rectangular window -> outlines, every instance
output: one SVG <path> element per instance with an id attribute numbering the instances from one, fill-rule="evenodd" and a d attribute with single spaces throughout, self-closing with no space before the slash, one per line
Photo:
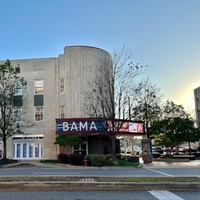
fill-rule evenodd
<path id="1" fill-rule="evenodd" d="M 60 94 L 63 94 L 65 90 L 65 86 L 64 88 L 65 83 L 64 79 L 60 79 Z"/>
<path id="2" fill-rule="evenodd" d="M 41 106 L 36 106 L 35 109 L 35 121 L 43 121 L 43 107 Z"/>
<path id="3" fill-rule="evenodd" d="M 20 106 L 18 107 L 13 107 L 13 115 L 16 121 L 21 121 L 22 117 L 22 107 Z"/>
<path id="4" fill-rule="evenodd" d="M 43 80 L 35 80 L 34 85 L 35 93 L 36 95 L 40 94 L 44 94 L 44 85 Z"/>
<path id="5" fill-rule="evenodd" d="M 14 91 L 14 96 L 22 96 L 23 94 L 23 88 L 21 84 L 22 83 L 17 82 L 16 84 L 15 82 Z"/>
<path id="6" fill-rule="evenodd" d="M 60 107 L 60 118 L 65 118 L 65 107 L 66 106 L 62 105 Z"/>

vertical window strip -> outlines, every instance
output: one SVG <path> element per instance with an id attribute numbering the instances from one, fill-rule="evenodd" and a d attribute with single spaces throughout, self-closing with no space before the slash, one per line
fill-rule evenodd
<path id="1" fill-rule="evenodd" d="M 44 87 L 43 80 L 35 80 L 34 85 L 35 90 L 35 94 L 43 94 L 44 92 Z"/>
<path id="2" fill-rule="evenodd" d="M 18 106 L 20 107 L 13 107 L 13 115 L 16 121 L 18 121 L 18 122 L 22 120 L 22 106 Z"/>
<path id="3" fill-rule="evenodd" d="M 16 82 L 14 88 L 14 96 L 22 96 L 23 94 L 23 88 L 21 84 L 22 83 Z"/>
<path id="4" fill-rule="evenodd" d="M 41 106 L 36 106 L 35 109 L 35 121 L 43 121 L 43 107 Z"/>
<path id="5" fill-rule="evenodd" d="M 65 87 L 63 86 L 65 86 L 65 82 L 64 79 L 60 79 L 60 92 L 62 95 L 65 91 Z"/>
<path id="6" fill-rule="evenodd" d="M 60 118 L 65 118 L 65 107 L 66 106 L 62 105 L 60 107 Z"/>

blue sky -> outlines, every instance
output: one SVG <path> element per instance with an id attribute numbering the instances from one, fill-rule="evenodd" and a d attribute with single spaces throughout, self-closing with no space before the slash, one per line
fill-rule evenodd
<path id="1" fill-rule="evenodd" d="M 120 49 L 123 45 L 127 45 L 133 51 L 134 57 L 133 61 L 142 65 L 149 65 L 148 69 L 146 73 L 159 88 L 164 95 L 164 99 L 168 99 L 187 107 L 189 102 L 193 101 L 193 90 L 200 85 L 200 0 L 72 0 L 0 0 L 0 6 L 1 10 L 0 15 L 0 60 L 9 59 L 39 58 L 48 57 L 54 57 L 63 52 L 64 46 L 73 45 L 86 45 L 99 47 L 111 53 L 116 49 Z"/>

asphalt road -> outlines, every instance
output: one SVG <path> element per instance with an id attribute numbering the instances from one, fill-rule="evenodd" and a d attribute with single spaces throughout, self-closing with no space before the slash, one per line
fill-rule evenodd
<path id="1" fill-rule="evenodd" d="M 186 166 L 180 167 L 154 167 L 149 166 L 140 168 L 122 167 L 66 167 L 48 166 L 44 165 L 44 166 L 21 165 L 19 166 L 15 166 L 7 168 L 0 168 L 0 176 L 113 176 L 136 177 L 147 177 L 151 176 L 172 177 L 200 177 L 200 169 L 198 166 L 194 167 L 190 167 Z"/>
<path id="2" fill-rule="evenodd" d="M 158 200 L 156 199 L 163 200 L 199 200 L 200 194 L 200 192 L 195 192 L 189 191 L 179 192 L 171 191 L 173 192 L 167 191 L 8 191 L 0 191 L 0 200 L 13 200 L 17 199 L 24 200 L 30 199 L 28 200 L 42 200 L 46 199 L 51 200 L 102 200 Z"/>

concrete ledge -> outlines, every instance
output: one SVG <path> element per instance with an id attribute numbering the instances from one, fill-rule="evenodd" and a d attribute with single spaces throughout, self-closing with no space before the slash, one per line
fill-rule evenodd
<path id="1" fill-rule="evenodd" d="M 144 183 L 138 182 L 140 183 L 132 182 L 100 182 L 90 182 L 86 183 L 74 182 L 57 182 L 53 181 L 55 182 L 16 182 L 18 183 L 12 182 L 8 182 L 0 183 L 0 191 L 31 191 L 45 191 L 50 190 L 55 191 L 57 190 L 62 191 L 67 191 L 71 190 L 75 191 L 84 190 L 102 190 L 113 191 L 118 190 L 125 191 L 129 190 L 130 191 L 138 191 L 144 190 L 142 191 L 151 190 L 164 190 L 162 189 L 169 190 L 200 190 L 200 186 L 199 182 L 187 183 L 180 182 L 174 183 L 167 183 L 163 182 L 157 183 Z"/>
<path id="2" fill-rule="evenodd" d="M 193 155 L 173 155 L 173 158 L 178 159 L 184 159 L 195 160 L 195 156 Z"/>
<path id="3" fill-rule="evenodd" d="M 174 158 L 163 158 L 159 159 L 155 159 L 152 161 L 165 162 L 190 162 L 190 159 L 186 158 L 176 158 L 178 159 Z"/>

